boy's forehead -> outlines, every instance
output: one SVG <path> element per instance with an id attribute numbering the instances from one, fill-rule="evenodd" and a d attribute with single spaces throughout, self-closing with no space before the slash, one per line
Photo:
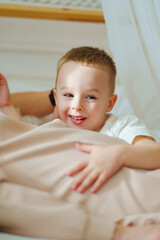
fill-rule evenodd
<path id="1" fill-rule="evenodd" d="M 104 69 L 89 66 L 83 65 L 83 64 L 72 61 L 67 61 L 69 62 L 64 63 L 61 68 L 59 72 L 57 84 L 57 87 L 60 87 L 61 89 L 65 86 L 70 87 L 75 87 L 75 83 L 77 87 L 78 86 L 82 86 L 83 84 L 83 88 L 87 88 L 102 89 L 108 91 L 110 87 L 109 88 L 109 83 L 106 71 L 102 70 Z"/>
<path id="2" fill-rule="evenodd" d="M 80 70 L 79 69 L 83 71 L 88 70 L 90 70 L 90 72 L 98 72 L 96 71 L 102 72 L 106 75 L 107 72 L 101 67 L 95 65 L 91 65 L 84 63 L 73 61 L 68 61 L 64 63 L 63 64 L 60 69 L 59 72 L 59 74 L 62 74 L 63 72 L 70 73 L 75 72 L 76 74 L 76 70 Z"/>

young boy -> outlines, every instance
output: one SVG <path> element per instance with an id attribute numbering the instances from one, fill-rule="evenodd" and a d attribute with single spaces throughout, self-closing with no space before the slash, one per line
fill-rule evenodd
<path id="1" fill-rule="evenodd" d="M 81 193 L 92 186 L 91 191 L 93 193 L 97 192 L 105 182 L 121 168 L 124 166 L 145 169 L 155 169 L 160 167 L 160 145 L 156 143 L 144 124 L 140 120 L 133 116 L 122 116 L 118 117 L 111 114 L 110 113 L 117 99 L 117 95 L 113 93 L 115 89 L 116 67 L 111 57 L 107 55 L 104 51 L 97 48 L 89 47 L 80 47 L 69 50 L 59 61 L 57 68 L 57 74 L 54 95 L 58 115 L 56 115 L 70 127 L 90 130 L 99 132 L 106 135 L 121 138 L 130 143 L 125 145 L 103 146 L 96 146 L 76 143 L 76 147 L 81 151 L 89 153 L 88 158 L 84 159 L 81 163 L 77 165 L 67 173 L 70 176 L 80 172 L 78 177 L 73 183 L 71 188 Z M 4 110 L 4 106 L 9 105 L 9 92 L 5 78 L 1 75 L 0 105 Z"/>
<path id="2" fill-rule="evenodd" d="M 102 50 L 96 48 L 86 47 L 79 47 L 81 48 L 72 49 L 61 58 L 58 63 L 56 83 L 54 94 L 56 105 L 56 117 L 60 117 L 69 127 L 85 129 L 99 132 L 107 135 L 121 138 L 127 141 L 129 144 L 109 146 L 91 145 L 80 143 L 76 143 L 76 147 L 80 150 L 88 153 L 88 157 L 68 172 L 70 176 L 80 172 L 78 177 L 73 183 L 71 188 L 82 193 L 92 185 L 91 192 L 95 193 L 101 188 L 104 183 L 120 169 L 124 166 L 143 169 L 155 169 L 160 167 L 160 144 L 156 143 L 143 123 L 135 117 L 131 116 L 126 116 L 116 117 L 110 113 L 118 97 L 114 94 L 116 71 L 115 64 L 111 58 Z M 155 240 L 159 240 L 159 225 L 152 225 L 148 234 L 148 226 L 144 226 L 139 233 L 139 227 L 135 227 L 130 235 L 124 229 L 123 234 L 117 230 L 114 239 L 125 239 L 130 240 L 134 238 L 142 240 L 146 239 Z M 20 101 L 26 104 L 22 107 L 27 109 L 26 113 L 30 113 L 32 102 L 34 102 L 37 109 L 37 102 L 39 102 L 37 115 L 47 113 L 52 109 L 48 100 L 48 92 L 34 93 L 27 94 L 29 102 Z M 19 120 L 19 116 L 17 116 L 14 108 L 10 103 L 10 96 L 6 80 L 2 74 L 0 74 L 0 110 Z M 11 97 L 11 102 L 20 98 L 22 101 L 24 95 L 18 94 Z M 42 105 L 42 99 L 45 104 Z"/>

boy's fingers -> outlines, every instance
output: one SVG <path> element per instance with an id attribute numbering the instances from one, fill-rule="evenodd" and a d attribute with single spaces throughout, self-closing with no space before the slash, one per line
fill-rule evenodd
<path id="1" fill-rule="evenodd" d="M 96 170 L 94 171 L 93 171 L 86 177 L 77 190 L 79 193 L 83 193 L 84 192 L 94 183 L 97 178 L 99 174 L 97 170 Z"/>
<path id="2" fill-rule="evenodd" d="M 7 81 L 5 77 L 0 73 L 0 85 L 3 85 L 1 86 L 6 85 L 7 85 Z"/>
<path id="3" fill-rule="evenodd" d="M 71 189 L 75 190 L 81 185 L 85 178 L 87 178 L 88 174 L 89 176 L 90 170 L 91 169 L 85 168 L 87 169 L 83 170 L 81 174 L 78 174 L 80 175 L 76 178 L 71 186 Z"/>
<path id="4" fill-rule="evenodd" d="M 75 142 L 75 147 L 79 150 L 83 152 L 90 153 L 91 153 L 92 149 L 93 151 L 94 145 L 79 143 L 78 141 L 76 144 Z"/>
<path id="5" fill-rule="evenodd" d="M 82 170 L 87 166 L 88 162 L 86 159 L 80 162 L 70 169 L 67 173 L 68 176 L 72 176 Z"/>
<path id="6" fill-rule="evenodd" d="M 104 184 L 109 178 L 108 174 L 107 176 L 106 173 L 102 173 L 98 178 L 95 183 L 91 189 L 92 194 L 93 193 L 96 193 Z"/>
<path id="7" fill-rule="evenodd" d="M 0 78 L 4 78 L 3 74 L 1 72 L 0 74 Z"/>

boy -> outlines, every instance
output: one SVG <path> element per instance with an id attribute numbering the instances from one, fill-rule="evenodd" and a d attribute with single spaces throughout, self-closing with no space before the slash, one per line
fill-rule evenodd
<path id="1" fill-rule="evenodd" d="M 67 173 L 70 176 L 80 172 L 78 177 L 71 186 L 72 189 L 82 193 L 92 185 L 91 192 L 93 193 L 97 192 L 105 182 L 121 168 L 125 166 L 144 169 L 155 169 L 160 167 L 160 145 L 156 143 L 144 124 L 134 116 L 124 116 L 118 117 L 114 116 L 110 113 L 117 99 L 117 95 L 114 92 L 115 86 L 116 68 L 112 59 L 104 51 L 97 48 L 87 47 L 78 47 L 70 50 L 59 60 L 57 70 L 57 75 L 54 93 L 55 100 L 59 118 L 72 128 L 76 128 L 85 129 L 102 133 L 110 136 L 122 138 L 130 144 L 120 145 L 105 147 L 107 146 L 93 146 L 84 144 L 76 143 L 76 147 L 81 151 L 89 152 L 89 156 Z M 0 78 L 4 89 L 0 91 L 5 94 L 0 101 L 1 108 L 9 104 L 9 99 L 4 97 L 9 96 L 6 83 L 2 81 L 3 76 Z"/>

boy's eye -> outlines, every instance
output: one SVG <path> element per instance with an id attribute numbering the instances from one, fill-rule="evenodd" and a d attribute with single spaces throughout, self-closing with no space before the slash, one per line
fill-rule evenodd
<path id="1" fill-rule="evenodd" d="M 94 96 L 90 95 L 85 98 L 90 99 L 92 100 L 93 99 L 98 99 Z"/>
<path id="2" fill-rule="evenodd" d="M 73 97 L 73 94 L 68 93 L 63 95 L 66 97 Z"/>

